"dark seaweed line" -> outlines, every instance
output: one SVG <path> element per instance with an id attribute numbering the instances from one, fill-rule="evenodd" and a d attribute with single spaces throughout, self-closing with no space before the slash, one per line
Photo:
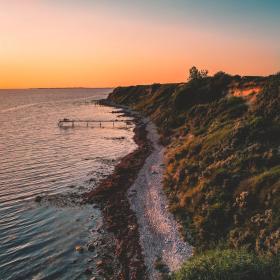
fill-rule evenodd
<path id="1" fill-rule="evenodd" d="M 134 121 L 136 125 L 134 132 L 134 140 L 138 146 L 136 150 L 124 157 L 116 167 L 113 173 L 103 180 L 100 183 L 94 190 L 85 195 L 85 201 L 92 203 L 97 203 L 100 207 L 103 214 L 104 224 L 106 230 L 114 235 L 115 241 L 114 252 L 118 259 L 121 266 L 119 271 L 113 271 L 108 260 L 104 259 L 102 263 L 103 265 L 103 271 L 107 272 L 108 276 L 112 279 L 124 280 L 127 279 L 136 280 L 147 279 L 146 269 L 141 247 L 139 241 L 139 233 L 137 219 L 135 214 L 130 208 L 130 204 L 127 195 L 127 191 L 137 177 L 138 173 L 144 164 L 146 159 L 152 151 L 152 146 L 150 142 L 147 138 L 146 124 L 142 122 L 141 117 L 132 113 L 128 110 L 124 110 L 125 116 L 134 117 Z M 104 100 L 100 102 L 102 105 L 120 107 Z"/>

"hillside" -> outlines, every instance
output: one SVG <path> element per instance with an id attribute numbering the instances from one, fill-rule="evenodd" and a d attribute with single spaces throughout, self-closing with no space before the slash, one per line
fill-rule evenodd
<path id="1" fill-rule="evenodd" d="M 114 103 L 128 106 L 150 117 L 157 126 L 161 135 L 161 141 L 167 148 L 164 182 L 164 188 L 169 200 L 169 208 L 182 224 L 182 234 L 200 252 L 218 247 L 239 249 L 243 248 L 260 256 L 276 256 L 280 249 L 280 146 L 280 74 L 267 77 L 248 77 L 232 76 L 220 72 L 211 77 L 193 79 L 189 83 L 124 87 L 117 88 L 107 98 Z"/>

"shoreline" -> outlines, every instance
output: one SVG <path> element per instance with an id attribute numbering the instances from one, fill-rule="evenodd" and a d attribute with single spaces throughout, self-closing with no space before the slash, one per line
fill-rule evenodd
<path id="1" fill-rule="evenodd" d="M 140 240 L 149 279 L 158 280 L 163 278 L 176 270 L 192 255 L 193 249 L 190 245 L 183 240 L 179 230 L 180 226 L 173 215 L 169 210 L 168 206 L 169 204 L 162 185 L 164 170 L 164 158 L 165 148 L 159 143 L 160 137 L 155 126 L 152 122 L 148 122 L 146 127 L 148 140 L 152 143 L 153 149 L 152 153 L 148 156 L 136 179 L 133 184 L 129 189 L 128 194 L 132 210 L 136 213 L 137 219 L 139 226 Z"/>
<path id="2" fill-rule="evenodd" d="M 99 184 L 98 187 L 87 195 L 87 199 L 90 201 L 98 202 L 104 217 L 104 225 L 107 231 L 113 233 L 116 242 L 115 253 L 121 263 L 121 267 L 120 271 L 115 279 L 159 279 L 178 269 L 183 262 L 192 255 L 192 247 L 184 241 L 179 231 L 179 225 L 175 218 L 169 210 L 167 198 L 163 190 L 162 182 L 164 169 L 164 147 L 158 143 L 160 138 L 157 132 L 156 126 L 147 118 L 142 117 L 137 113 L 132 111 L 126 107 L 115 104 L 107 100 L 102 100 L 101 105 L 111 106 L 122 109 L 124 114 L 130 117 L 134 117 L 134 122 L 136 126 L 134 130 L 134 140 L 138 146 L 136 150 L 124 157 L 116 167 L 113 173 Z"/>
<path id="3" fill-rule="evenodd" d="M 140 242 L 139 230 L 137 218 L 134 212 L 131 208 L 130 202 L 127 195 L 129 189 L 136 179 L 147 158 L 152 152 L 152 146 L 150 141 L 147 137 L 146 125 L 140 115 L 134 113 L 126 108 L 111 103 L 106 100 L 101 100 L 100 105 L 110 106 L 122 109 L 125 115 L 134 118 L 133 122 L 135 123 L 134 134 L 133 138 L 138 147 L 134 151 L 122 158 L 120 162 L 116 165 L 113 173 L 101 181 L 96 188 L 85 195 L 84 200 L 89 203 L 97 203 L 101 210 L 103 215 L 103 220 L 105 229 L 114 236 L 114 253 L 117 257 L 120 264 L 119 270 L 112 273 L 118 273 L 110 279 L 117 279 L 121 280 L 128 279 L 135 280 L 148 279 L 146 269 L 144 258 Z M 105 272 L 109 270 L 110 266 L 104 257 L 103 264 L 103 269 Z"/>

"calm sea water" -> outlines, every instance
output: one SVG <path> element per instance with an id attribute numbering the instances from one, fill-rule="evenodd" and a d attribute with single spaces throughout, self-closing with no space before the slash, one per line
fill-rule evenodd
<path id="1" fill-rule="evenodd" d="M 92 237 L 94 230 L 102 221 L 101 212 L 91 206 L 81 206 L 65 203 L 38 204 L 33 199 L 38 195 L 46 195 L 54 197 L 71 193 L 82 192 L 94 187 L 97 180 L 110 173 L 119 159 L 135 149 L 132 129 L 121 129 L 113 128 L 108 124 L 106 128 L 79 127 L 64 129 L 57 127 L 58 120 L 64 118 L 91 119 L 114 119 L 118 116 L 112 113 L 112 108 L 96 106 L 91 100 L 105 98 L 110 90 L 84 89 L 62 89 L 58 90 L 48 89 L 37 90 L 0 90 L 0 276 L 0 280 L 23 279 L 88 279 L 92 278 L 84 273 L 94 252 L 79 253 L 75 251 L 75 245 L 85 245 Z M 118 119 L 126 119 L 119 115 Z"/>

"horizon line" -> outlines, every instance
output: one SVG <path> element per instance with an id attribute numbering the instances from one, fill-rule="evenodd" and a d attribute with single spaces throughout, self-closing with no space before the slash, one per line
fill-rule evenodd
<path id="1" fill-rule="evenodd" d="M 23 88 L 0 88 L 0 90 L 25 90 L 42 89 L 112 89 L 117 87 L 25 87 L 27 88 L 21 87 Z"/>
<path id="2" fill-rule="evenodd" d="M 142 83 L 138 83 L 125 85 L 111 86 L 99 86 L 95 87 L 91 86 L 90 87 L 80 86 L 67 86 L 41 87 L 28 87 L 8 88 L 0 88 L 0 90 L 25 90 L 44 89 L 113 89 L 119 87 L 125 87 L 142 85 L 161 84 L 175 84 L 186 83 L 188 82 L 187 78 L 185 81 L 178 82 L 178 81 L 162 83 L 162 82 Z M 256 77 L 263 78 L 268 77 L 272 75 L 276 75 L 278 72 L 273 73 L 268 75 L 247 75 L 231 74 L 224 72 L 226 74 L 232 76 L 248 77 Z M 210 75 L 207 77 L 212 77 L 215 75 Z"/>

